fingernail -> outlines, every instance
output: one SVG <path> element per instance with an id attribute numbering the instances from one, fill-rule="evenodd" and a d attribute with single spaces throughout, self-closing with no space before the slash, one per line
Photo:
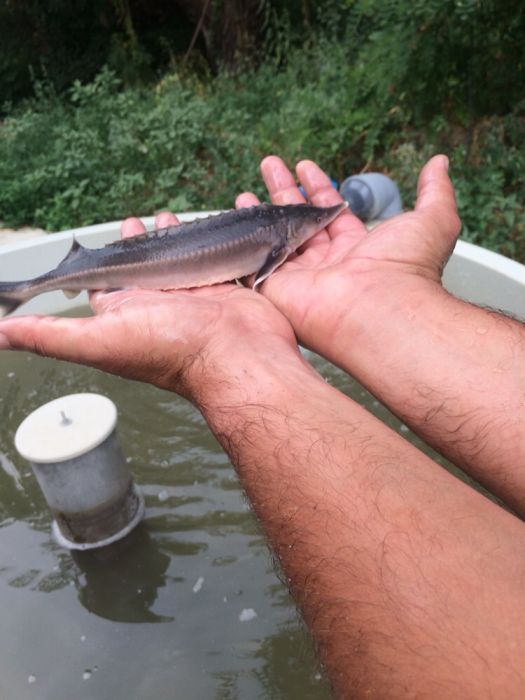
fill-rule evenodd
<path id="1" fill-rule="evenodd" d="M 11 345 L 8 340 L 6 336 L 2 333 L 0 333 L 0 350 L 7 350 L 11 349 Z"/>
<path id="2" fill-rule="evenodd" d="M 448 156 L 444 155 L 443 158 L 444 165 L 447 172 L 448 172 L 449 168 L 449 160 Z"/>

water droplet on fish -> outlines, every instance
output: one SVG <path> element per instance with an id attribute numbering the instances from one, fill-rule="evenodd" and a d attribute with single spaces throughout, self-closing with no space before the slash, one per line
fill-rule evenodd
<path id="1" fill-rule="evenodd" d="M 162 489 L 158 494 L 158 500 L 161 502 L 165 502 L 169 497 L 169 493 L 166 489 Z"/>
<path id="2" fill-rule="evenodd" d="M 27 679 L 29 684 L 32 684 L 36 682 L 36 676 L 35 676 L 32 674 L 30 674 Z"/>
<path id="3" fill-rule="evenodd" d="M 86 635 L 81 635 L 80 640 L 80 641 L 84 642 L 86 639 Z"/>
<path id="4" fill-rule="evenodd" d="M 92 672 L 90 669 L 86 669 L 83 674 L 82 678 L 84 679 L 82 680 L 87 680 L 91 678 L 92 674 Z"/>
<path id="5" fill-rule="evenodd" d="M 409 428 L 409 427 L 404 424 L 401 424 L 399 430 L 403 433 L 408 433 L 410 429 Z"/>

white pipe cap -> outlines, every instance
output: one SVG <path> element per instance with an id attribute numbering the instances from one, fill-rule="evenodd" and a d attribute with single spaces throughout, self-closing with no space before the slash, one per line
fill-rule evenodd
<path id="1" fill-rule="evenodd" d="M 74 459 L 92 450 L 101 444 L 114 431 L 117 421 L 117 410 L 115 404 L 107 397 L 91 393 L 80 393 L 61 397 L 41 406 L 28 416 L 20 425 L 15 436 L 15 447 L 24 458 L 33 463 L 55 463 Z"/>

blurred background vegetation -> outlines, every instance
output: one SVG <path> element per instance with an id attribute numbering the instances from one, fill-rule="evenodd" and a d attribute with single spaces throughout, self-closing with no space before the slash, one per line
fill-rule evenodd
<path id="1" fill-rule="evenodd" d="M 525 4 L 507 0 L 132 0 L 0 0 L 0 220 L 6 225 L 33 224 L 53 231 L 168 208 L 176 210 L 230 208 L 238 192 L 249 188 L 264 196 L 258 170 L 259 159 L 270 152 L 282 155 L 291 166 L 302 157 L 316 159 L 336 181 L 362 171 L 381 170 L 398 181 L 407 208 L 413 204 L 418 170 L 430 154 L 448 152 L 463 222 L 463 237 L 525 261 Z"/>

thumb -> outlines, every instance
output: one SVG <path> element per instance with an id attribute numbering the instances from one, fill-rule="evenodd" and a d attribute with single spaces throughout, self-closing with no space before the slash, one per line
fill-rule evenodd
<path id="1" fill-rule="evenodd" d="M 428 217 L 436 224 L 441 234 L 447 238 L 450 245 L 454 244 L 461 229 L 461 222 L 458 215 L 454 188 L 448 174 L 449 159 L 444 155 L 437 155 L 430 159 L 421 172 L 418 183 L 417 199 L 415 206 L 416 211 Z"/>
<path id="2" fill-rule="evenodd" d="M 109 359 L 110 354 L 101 321 L 99 317 L 75 319 L 47 316 L 26 316 L 11 319 L 0 322 L 0 350 L 8 349 L 29 351 L 42 356 L 65 360 L 93 366 L 102 367 Z"/>

